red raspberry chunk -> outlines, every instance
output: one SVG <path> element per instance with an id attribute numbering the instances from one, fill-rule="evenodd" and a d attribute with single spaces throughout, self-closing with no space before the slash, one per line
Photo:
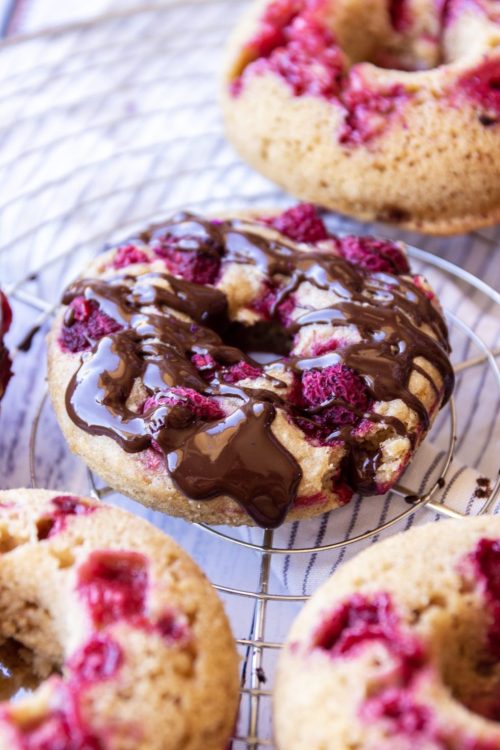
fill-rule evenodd
<path id="1" fill-rule="evenodd" d="M 482 108 L 485 119 L 483 125 L 492 125 L 496 123 L 500 117 L 500 60 L 489 60 L 472 71 L 465 74 L 459 81 L 459 90 L 465 94 L 468 98 Z"/>
<path id="2" fill-rule="evenodd" d="M 347 236 L 339 239 L 339 248 L 342 256 L 349 262 L 371 272 L 386 272 L 396 274 L 408 273 L 410 269 L 406 258 L 401 249 L 393 242 L 386 240 L 381 240 L 368 236 Z"/>
<path id="3" fill-rule="evenodd" d="M 12 310 L 8 301 L 7 297 L 0 290 L 0 336 L 4 335 L 9 329 L 12 322 Z"/>
<path id="4" fill-rule="evenodd" d="M 120 645 L 107 634 L 94 634 L 68 661 L 67 666 L 71 673 L 72 684 L 76 682 L 87 685 L 114 677 L 123 661 L 123 654 Z"/>
<path id="5" fill-rule="evenodd" d="M 370 400 L 365 383 L 360 376 L 348 367 L 342 364 L 336 364 L 321 370 L 311 370 L 304 373 L 301 380 L 302 402 L 303 408 L 310 413 L 309 417 L 320 435 L 324 437 L 338 425 L 357 423 L 369 406 Z M 330 405 L 331 400 L 337 402 Z"/>
<path id="6" fill-rule="evenodd" d="M 418 641 L 401 630 L 399 618 L 395 612 L 389 595 L 384 592 L 369 596 L 355 594 L 341 604 L 321 623 L 314 637 L 314 646 L 328 652 L 333 658 L 354 656 L 360 648 L 376 641 L 383 643 L 399 662 L 400 680 L 407 685 L 424 664 L 424 652 Z"/>
<path id="7" fill-rule="evenodd" d="M 136 263 L 144 263 L 149 261 L 149 257 L 145 251 L 132 244 L 124 245 L 118 247 L 110 265 L 114 268 L 118 270 Z"/>
<path id="8" fill-rule="evenodd" d="M 395 84 L 384 90 L 371 90 L 358 73 L 354 70 L 350 73 L 349 84 L 342 92 L 341 101 L 346 111 L 344 123 L 339 136 L 340 143 L 350 146 L 362 145 L 370 141 L 385 130 L 390 120 L 397 116 L 410 97 L 401 84 Z"/>
<path id="9" fill-rule="evenodd" d="M 198 284 L 214 284 L 219 274 L 221 259 L 215 248 L 207 246 L 205 238 L 201 239 L 195 236 L 174 236 L 167 234 L 162 237 L 156 238 L 152 245 L 152 249 L 157 256 L 163 259 L 168 270 L 173 274 Z"/>
<path id="10" fill-rule="evenodd" d="M 279 0 L 269 5 L 261 20 L 259 32 L 247 45 L 250 56 L 254 58 L 243 72 L 242 76 L 234 81 L 231 88 L 233 95 L 237 96 L 240 92 L 246 77 L 271 71 L 280 76 L 288 85 L 296 96 L 307 95 L 316 95 L 331 99 L 338 94 L 345 65 L 345 61 L 332 33 L 326 24 L 322 22 L 317 11 L 321 3 L 316 0 L 309 0 L 305 3 L 294 0 Z"/>
<path id="11" fill-rule="evenodd" d="M 302 203 L 292 208 L 275 217 L 271 217 L 263 221 L 267 224 L 288 237 L 299 242 L 304 242 L 312 244 L 328 238 L 328 232 L 326 227 L 319 215 L 317 208 L 311 204 Z"/>
<path id="12" fill-rule="evenodd" d="M 144 412 L 148 411 L 160 405 L 176 407 L 184 407 L 187 411 L 191 415 L 207 421 L 219 419 L 224 416 L 224 412 L 220 406 L 214 399 L 204 395 L 190 388 L 176 387 L 172 387 L 166 394 L 160 393 L 147 399 L 143 407 Z"/>
<path id="13" fill-rule="evenodd" d="M 412 17 L 410 5 L 408 0 L 389 0 L 389 15 L 392 27 L 399 33 L 403 33 L 412 27 Z"/>
<path id="14" fill-rule="evenodd" d="M 262 375 L 262 371 L 258 368 L 253 366 L 242 360 L 242 361 L 225 369 L 222 374 L 222 379 L 227 383 L 232 384 L 244 379 L 256 379 Z"/>
<path id="15" fill-rule="evenodd" d="M 172 611 L 163 613 L 154 625 L 154 629 L 167 644 L 183 643 L 189 640 L 190 634 L 189 627 L 185 618 L 181 618 L 178 614 Z"/>
<path id="16" fill-rule="evenodd" d="M 96 506 L 91 505 L 81 502 L 78 497 L 68 496 L 58 496 L 52 499 L 51 503 L 54 508 L 53 512 L 43 518 L 44 523 L 39 525 L 38 539 L 44 539 L 52 537 L 63 530 L 66 526 L 68 517 L 73 516 L 78 516 L 87 515 L 97 510 Z"/>
<path id="17" fill-rule="evenodd" d="M 88 300 L 83 297 L 77 297 L 71 303 L 68 309 L 73 311 L 74 318 L 71 324 L 64 322 L 59 337 L 59 343 L 63 351 L 74 353 L 90 349 L 94 343 L 105 336 L 123 329 L 121 325 L 99 309 L 97 302 L 93 300 Z"/>
<path id="18" fill-rule="evenodd" d="M 125 620 L 144 615 L 148 585 L 148 565 L 146 557 L 136 552 L 115 550 L 93 551 L 79 568 L 77 589 L 81 597 L 85 600 L 91 617 L 95 625 L 102 626 L 121 620 Z"/>

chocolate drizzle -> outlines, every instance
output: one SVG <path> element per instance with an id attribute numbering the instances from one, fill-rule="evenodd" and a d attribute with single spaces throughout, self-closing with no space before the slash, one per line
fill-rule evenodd
<path id="1" fill-rule="evenodd" d="M 278 408 L 295 418 L 314 420 L 315 413 L 338 403 L 361 419 L 382 423 L 389 434 L 406 434 L 406 427 L 394 417 L 360 413 L 354 406 L 332 399 L 308 411 L 291 405 L 281 381 L 271 376 L 269 366 L 260 366 L 232 343 L 244 341 L 245 329 L 229 320 L 226 296 L 215 287 L 193 283 L 166 273 L 149 273 L 135 278 L 124 271 L 109 279 L 84 279 L 70 286 L 62 300 L 67 305 L 80 296 L 95 302 L 101 311 L 119 323 L 121 329 L 102 338 L 83 359 L 66 392 L 66 408 L 75 425 L 90 433 L 112 437 L 127 453 L 141 452 L 152 445 L 165 454 L 166 467 L 173 481 L 187 497 L 200 501 L 226 495 L 236 500 L 260 526 L 275 527 L 282 522 L 295 499 L 302 474 L 299 465 L 271 430 Z M 453 372 L 447 355 L 449 348 L 445 322 L 424 293 L 407 278 L 387 273 L 368 273 L 326 250 L 303 251 L 285 238 L 272 239 L 259 233 L 259 228 L 237 220 L 212 223 L 190 214 L 183 214 L 141 235 L 141 239 L 152 244 L 169 235 L 181 250 L 213 256 L 223 266 L 229 262 L 258 267 L 277 289 L 268 327 L 291 340 L 301 327 L 324 323 L 333 327 L 355 325 L 362 340 L 317 357 L 286 356 L 278 365 L 298 377 L 305 371 L 343 363 L 361 376 L 373 401 L 400 399 L 416 412 L 424 429 L 430 424 L 426 408 L 408 389 L 412 369 L 427 378 L 436 393 L 439 389 L 427 371 L 413 362 L 418 356 L 427 359 L 441 373 L 445 402 L 453 386 Z M 375 477 L 381 458 L 379 447 L 352 437 L 352 425 L 338 425 L 326 441 L 342 440 L 349 446 L 347 471 L 352 487 L 363 492 L 376 492 Z M 308 312 L 289 324 L 278 323 L 278 309 L 305 281 L 322 290 L 332 290 L 342 299 L 332 307 Z M 226 383 L 217 368 L 205 378 L 192 361 L 193 355 L 207 356 L 221 368 L 244 362 L 259 369 L 270 387 L 249 388 Z M 190 389 L 209 398 L 224 397 L 234 405 L 229 415 L 199 416 L 182 397 L 181 389 Z M 131 397 L 139 385 L 143 405 L 138 409 Z M 68 308 L 64 323 L 70 327 L 75 320 L 72 307 Z M 424 324 L 433 336 L 421 330 Z"/>

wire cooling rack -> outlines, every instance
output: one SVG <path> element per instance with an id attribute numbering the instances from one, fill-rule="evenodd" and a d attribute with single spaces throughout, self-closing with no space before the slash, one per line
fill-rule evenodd
<path id="1" fill-rule="evenodd" d="M 309 573 L 319 559 L 332 568 L 373 540 L 423 519 L 462 515 L 455 507 L 437 500 L 438 489 L 455 452 L 485 475 L 496 478 L 495 413 L 499 403 L 500 379 L 491 327 L 498 295 L 479 278 L 493 273 L 492 254 L 497 243 L 495 231 L 448 241 L 397 234 L 436 253 L 410 247 L 413 267 L 426 274 L 444 302 L 451 334 L 457 383 L 455 399 L 441 412 L 430 436 L 439 451 L 435 479 L 408 502 L 415 489 L 402 484 L 387 497 L 372 499 L 373 513 L 368 522 L 359 520 L 359 499 L 329 516 L 347 523 L 348 532 L 341 534 L 324 518 L 313 544 L 300 544 L 302 525 L 292 524 L 287 532 L 249 531 L 191 525 L 150 512 L 106 488 L 67 450 L 46 397 L 43 336 L 57 307 L 62 288 L 79 273 L 105 242 L 121 239 L 134 229 L 184 207 L 199 211 L 286 204 L 286 196 L 242 164 L 223 139 L 216 97 L 216 78 L 225 37 L 246 3 L 235 0 L 182 0 L 28 37 L 0 47 L 0 168 L 2 191 L 0 202 L 0 281 L 15 306 L 15 322 L 9 340 L 14 350 L 16 375 L 4 399 L 0 437 L 0 470 L 7 486 L 46 486 L 88 493 L 140 513 L 176 537 L 204 568 L 225 601 L 242 658 L 240 714 L 233 743 L 236 749 L 273 746 L 270 702 L 276 658 L 293 617 L 313 589 L 307 583 Z M 330 215 L 330 224 L 339 231 L 382 231 Z M 474 508 L 477 513 L 494 509 L 499 482 L 497 477 L 489 493 Z M 289 574 L 299 571 L 300 586 Z"/>

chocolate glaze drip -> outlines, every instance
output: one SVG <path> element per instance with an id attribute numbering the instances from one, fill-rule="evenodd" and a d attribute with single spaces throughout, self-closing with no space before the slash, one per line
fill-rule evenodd
<path id="1" fill-rule="evenodd" d="M 124 273 L 110 279 L 85 279 L 69 287 L 62 300 L 66 305 L 79 296 L 96 301 L 102 311 L 121 324 L 122 329 L 101 339 L 84 359 L 67 388 L 66 405 L 70 418 L 88 433 L 111 436 L 127 452 L 140 452 L 153 444 L 163 451 L 170 477 L 186 496 L 200 501 L 224 495 L 234 498 L 260 526 L 275 527 L 282 522 L 295 499 L 301 476 L 300 466 L 271 431 L 277 406 L 297 417 L 296 408 L 270 388 L 250 389 L 224 383 L 217 372 L 204 379 L 190 360 L 194 354 L 208 355 L 224 367 L 244 361 L 259 369 L 273 387 L 284 385 L 230 342 L 245 342 L 245 329 L 230 322 L 225 295 L 214 287 L 196 284 L 168 274 L 150 273 L 137 278 Z M 362 376 L 373 399 L 387 401 L 399 398 L 417 413 L 425 430 L 430 422 L 425 407 L 408 389 L 411 372 L 416 369 L 438 390 L 429 373 L 412 362 L 418 356 L 427 358 L 439 372 L 444 384 L 443 403 L 450 395 L 454 381 L 444 320 L 425 295 L 408 280 L 388 273 L 370 274 L 327 251 L 303 252 L 284 238 L 270 239 L 259 234 L 248 223 L 235 220 L 212 223 L 190 214 L 182 214 L 163 225 L 152 228 L 140 237 L 147 242 L 161 242 L 165 236 L 176 237 L 176 250 L 202 253 L 221 262 L 256 266 L 279 287 L 267 332 L 273 328 L 290 340 L 301 327 L 322 323 L 335 326 L 355 325 L 363 340 L 320 356 L 284 358 L 278 366 L 296 374 L 342 362 Z M 352 426 L 340 424 L 327 440 L 342 440 L 349 444 L 348 473 L 352 486 L 362 492 L 376 492 L 374 481 L 381 457 L 378 445 L 363 444 L 352 437 Z M 332 307 L 306 313 L 288 326 L 276 323 L 278 307 L 305 281 L 320 289 L 332 290 L 343 300 Z M 191 388 L 205 395 L 230 397 L 237 405 L 229 415 L 215 421 L 198 417 L 169 388 Z M 314 413 L 336 404 L 387 427 L 388 434 L 406 434 L 406 427 L 397 419 L 360 411 L 345 402 L 332 399 L 309 411 L 300 409 L 300 420 L 314 419 Z M 149 399 L 142 413 L 130 405 L 130 397 L 138 382 Z M 72 325 L 74 318 L 72 308 L 68 308 L 64 325 Z M 186 322 L 173 315 L 172 310 L 186 315 L 194 322 Z M 424 324 L 431 329 L 435 338 L 419 329 Z"/>

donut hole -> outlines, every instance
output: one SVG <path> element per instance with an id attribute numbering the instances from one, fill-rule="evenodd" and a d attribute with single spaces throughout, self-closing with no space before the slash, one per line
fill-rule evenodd
<path id="1" fill-rule="evenodd" d="M 444 61 L 447 55 L 440 36 L 430 36 L 423 40 L 421 34 L 415 34 L 413 29 L 396 31 L 391 18 L 390 7 L 385 8 L 381 3 L 375 14 L 369 4 L 365 7 L 359 7 L 360 2 L 343 3 L 335 20 L 335 37 L 347 60 L 349 67 L 361 63 L 371 63 L 381 68 L 409 71 L 429 70 L 436 67 Z M 352 18 L 353 12 L 359 17 L 359 23 L 353 23 Z M 369 30 L 365 29 L 368 24 Z"/>
<path id="2" fill-rule="evenodd" d="M 295 0 L 272 0 L 261 17 L 257 33 L 243 49 L 231 72 L 233 82 L 239 78 L 246 67 L 258 60 L 266 60 L 297 89 L 297 80 L 302 93 L 308 90 L 328 97 L 337 93 L 336 89 L 345 71 L 360 63 L 370 63 L 380 68 L 407 71 L 425 71 L 456 60 L 477 47 L 484 36 L 485 20 L 476 18 L 472 24 L 467 14 L 456 23 L 455 12 L 449 12 L 449 1 L 421 3 L 416 0 L 338 0 L 327 7 L 306 0 L 298 4 Z M 329 78 L 328 86 L 324 84 L 325 76 Z"/>
<path id="3" fill-rule="evenodd" d="M 278 359 L 289 355 L 293 344 L 292 336 L 281 326 L 275 322 L 260 321 L 251 326 L 238 323 L 232 323 L 225 337 L 225 342 L 252 356 L 258 362 L 268 361 L 271 354 L 273 359 Z"/>
<path id="4" fill-rule="evenodd" d="M 492 620 L 484 606 L 480 606 L 474 593 L 460 596 L 460 603 L 449 608 L 449 603 L 444 606 L 438 605 L 433 621 L 434 654 L 436 654 L 442 679 L 451 692 L 453 698 L 474 713 L 491 720 L 500 721 L 500 661 L 489 646 L 488 635 Z"/>
<path id="5" fill-rule="evenodd" d="M 346 58 L 349 66 L 365 62 L 371 63 L 381 68 L 408 71 L 420 71 L 429 70 L 457 59 L 477 43 L 478 28 L 474 27 L 469 29 L 467 24 L 458 24 L 458 27 L 449 28 L 448 21 L 437 3 L 429 4 L 429 8 L 417 8 L 413 0 L 391 0 L 387 3 L 374 3 L 363 0 L 346 0 L 336 5 L 332 25 L 335 38 Z M 355 17 L 359 22 L 352 22 Z"/>
<path id="6" fill-rule="evenodd" d="M 0 645 L 0 701 L 15 700 L 21 699 L 38 688 L 47 677 L 59 673 L 56 666 L 48 660 L 38 655 L 32 650 L 27 648 L 14 638 L 9 638 Z"/>
<path id="7" fill-rule="evenodd" d="M 0 700 L 19 698 L 34 690 L 51 675 L 58 673 L 64 656 L 61 644 L 63 633 L 59 631 L 56 617 L 31 589 L 30 583 L 25 590 L 14 579 L 11 585 L 2 584 L 0 598 Z"/>

